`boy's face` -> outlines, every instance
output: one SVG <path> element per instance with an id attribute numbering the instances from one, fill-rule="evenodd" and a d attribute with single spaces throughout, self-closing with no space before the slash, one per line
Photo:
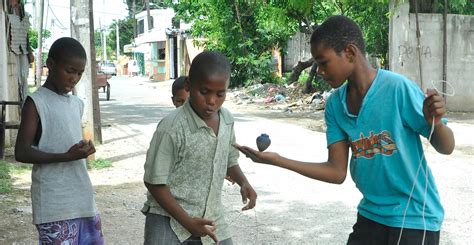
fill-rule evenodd
<path id="1" fill-rule="evenodd" d="M 313 57 L 318 65 L 317 69 L 317 73 L 333 88 L 337 88 L 341 86 L 350 76 L 353 68 L 353 64 L 350 60 L 348 52 L 345 48 L 339 55 L 333 48 L 330 48 L 323 44 L 311 44 L 311 52 Z"/>
<path id="2" fill-rule="evenodd" d="M 86 60 L 82 58 L 76 57 L 67 58 L 62 61 L 57 62 L 50 58 L 47 60 L 47 64 L 49 71 L 49 75 L 57 93 L 66 94 L 72 91 L 75 86 L 80 80 L 85 69 L 86 64 Z"/>
<path id="3" fill-rule="evenodd" d="M 206 79 L 199 81 L 195 81 L 189 85 L 188 81 L 189 93 L 189 98 L 191 105 L 197 114 L 204 120 L 212 118 L 216 116 L 226 97 L 227 83 L 229 78 L 227 75 L 217 74 Z"/>
<path id="4" fill-rule="evenodd" d="M 187 98 L 188 98 L 189 94 L 189 92 L 184 89 L 180 89 L 178 90 L 177 90 L 175 95 L 172 97 L 172 101 L 175 107 L 177 108 L 183 105 Z"/>

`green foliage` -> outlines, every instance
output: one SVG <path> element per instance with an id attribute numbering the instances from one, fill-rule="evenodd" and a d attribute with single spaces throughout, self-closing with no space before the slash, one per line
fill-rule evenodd
<path id="1" fill-rule="evenodd" d="M 10 170 L 10 164 L 4 161 L 1 161 L 0 159 L 0 194 L 9 193 L 11 190 L 12 186 L 12 182 Z"/>
<path id="2" fill-rule="evenodd" d="M 285 49 L 288 39 L 297 31 L 297 22 L 287 15 L 287 10 L 272 2 L 236 0 L 205 0 L 191 1 L 179 1 L 174 7 L 178 19 L 193 23 L 191 32 L 194 37 L 205 38 L 197 43 L 206 49 L 220 51 L 228 57 L 233 67 L 231 77 L 231 86 L 247 85 L 257 83 L 276 82 L 273 74 L 274 68 L 272 61 L 272 49 L 277 48 Z"/>
<path id="3" fill-rule="evenodd" d="M 110 54 L 111 55 L 113 54 L 116 58 L 116 33 L 117 35 L 116 29 L 117 23 L 119 27 L 119 45 L 120 53 L 123 54 L 123 46 L 127 44 L 131 44 L 132 43 L 134 38 L 133 35 L 133 24 L 134 22 L 132 18 L 128 17 L 126 19 L 122 20 L 114 21 L 110 26 L 108 30 L 107 40 L 107 44 L 108 56 L 109 54 L 109 50 L 111 51 Z"/>
<path id="4" fill-rule="evenodd" d="M 109 160 L 107 160 L 99 158 L 100 159 L 93 160 L 89 165 L 91 169 L 102 169 L 112 167 L 112 162 Z"/>
<path id="5" fill-rule="evenodd" d="M 450 14 L 474 15 L 474 1 L 470 0 L 448 0 L 447 13 Z M 418 0 L 418 4 L 419 8 L 418 9 L 419 13 L 443 13 L 445 8 L 444 4 L 444 0 Z M 415 13 L 415 7 L 414 0 L 410 0 L 410 12 Z"/>
<path id="6" fill-rule="evenodd" d="M 30 28 L 28 31 L 28 40 L 29 44 L 32 49 L 36 49 L 38 46 L 38 32 L 30 27 Z M 43 38 L 46 39 L 50 37 L 51 37 L 51 33 L 49 30 L 45 29 L 43 31 Z"/>

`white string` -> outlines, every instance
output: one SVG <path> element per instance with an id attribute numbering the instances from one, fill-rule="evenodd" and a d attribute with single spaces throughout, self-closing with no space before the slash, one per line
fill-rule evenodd
<path id="1" fill-rule="evenodd" d="M 430 133 L 428 139 L 428 144 L 424 148 L 422 153 L 422 157 L 419 163 L 417 171 L 414 178 L 413 183 L 404 212 L 402 223 L 398 240 L 397 245 L 400 245 L 401 240 L 405 221 L 408 208 L 416 185 L 416 181 L 420 171 L 422 167 L 422 163 L 425 158 L 425 153 L 431 142 L 432 136 L 434 132 L 435 121 L 435 117 L 433 115 L 432 120 Z M 432 88 L 436 90 L 438 94 L 449 96 L 454 96 L 455 92 L 454 88 L 449 82 L 442 80 L 437 80 L 439 81 L 431 80 Z M 427 195 L 428 183 L 428 173 L 429 169 L 426 161 L 425 168 L 425 179 L 424 198 L 422 212 L 422 216 L 424 228 L 423 233 L 422 245 L 424 245 L 425 240 L 426 236 L 426 230 L 427 232 L 426 225 L 425 212 Z M 451 91 L 449 93 L 445 92 L 439 90 L 435 84 L 436 83 L 444 83 L 449 86 Z"/>

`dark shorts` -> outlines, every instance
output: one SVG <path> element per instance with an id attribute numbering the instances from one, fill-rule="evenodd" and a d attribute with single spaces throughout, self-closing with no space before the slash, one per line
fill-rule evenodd
<path id="1" fill-rule="evenodd" d="M 358 214 L 356 223 L 353 227 L 353 232 L 349 236 L 347 244 L 351 245 L 397 245 L 400 234 L 400 228 L 386 226 L 368 219 Z M 402 245 L 418 245 L 422 244 L 424 230 L 412 229 L 403 228 L 402 237 L 400 243 Z M 438 231 L 426 231 L 424 245 L 439 245 L 440 232 Z"/>
<path id="2" fill-rule="evenodd" d="M 81 245 L 85 244 L 90 245 L 103 245 L 104 241 L 101 226 L 101 222 L 99 214 L 94 217 L 80 218 L 53 222 L 36 225 L 39 235 L 39 244 L 61 244 Z"/>

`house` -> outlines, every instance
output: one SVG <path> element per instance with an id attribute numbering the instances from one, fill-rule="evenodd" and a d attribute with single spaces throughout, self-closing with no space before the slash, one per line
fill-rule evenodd
<path id="1" fill-rule="evenodd" d="M 173 9 L 169 8 L 156 9 L 150 9 L 151 26 L 149 28 L 147 18 L 148 15 L 146 9 L 136 15 L 136 24 L 137 36 L 132 44 L 125 45 L 124 50 L 132 51 L 134 59 L 137 59 L 140 64 L 144 74 L 153 80 L 160 81 L 177 78 L 177 77 L 188 73 L 192 59 L 203 50 L 193 45 L 193 39 L 185 31 L 189 29 L 190 25 L 173 21 L 175 14 Z"/>
<path id="2" fill-rule="evenodd" d="M 132 50 L 134 54 L 134 59 L 137 59 L 144 74 L 156 80 L 164 80 L 176 76 L 170 71 L 169 64 L 169 59 L 167 59 L 167 53 L 170 48 L 170 43 L 166 34 L 166 28 L 172 28 L 172 22 L 174 15 L 173 9 L 167 8 L 165 9 L 150 9 L 151 26 L 148 25 L 147 15 L 147 11 L 145 10 L 136 15 L 136 39 L 135 37 Z"/>
<path id="3" fill-rule="evenodd" d="M 28 16 L 24 13 L 24 8 L 21 1 L 15 0 L 9 1 L 1 1 L 0 4 L 0 101 L 23 101 L 27 90 L 27 80 L 30 63 L 28 57 L 29 50 L 27 39 L 27 32 L 30 25 Z M 20 116 L 20 112 L 18 107 L 9 106 L 6 111 L 6 121 L 18 121 Z M 5 139 L 6 146 L 12 145 L 12 130 L 6 130 Z"/>

